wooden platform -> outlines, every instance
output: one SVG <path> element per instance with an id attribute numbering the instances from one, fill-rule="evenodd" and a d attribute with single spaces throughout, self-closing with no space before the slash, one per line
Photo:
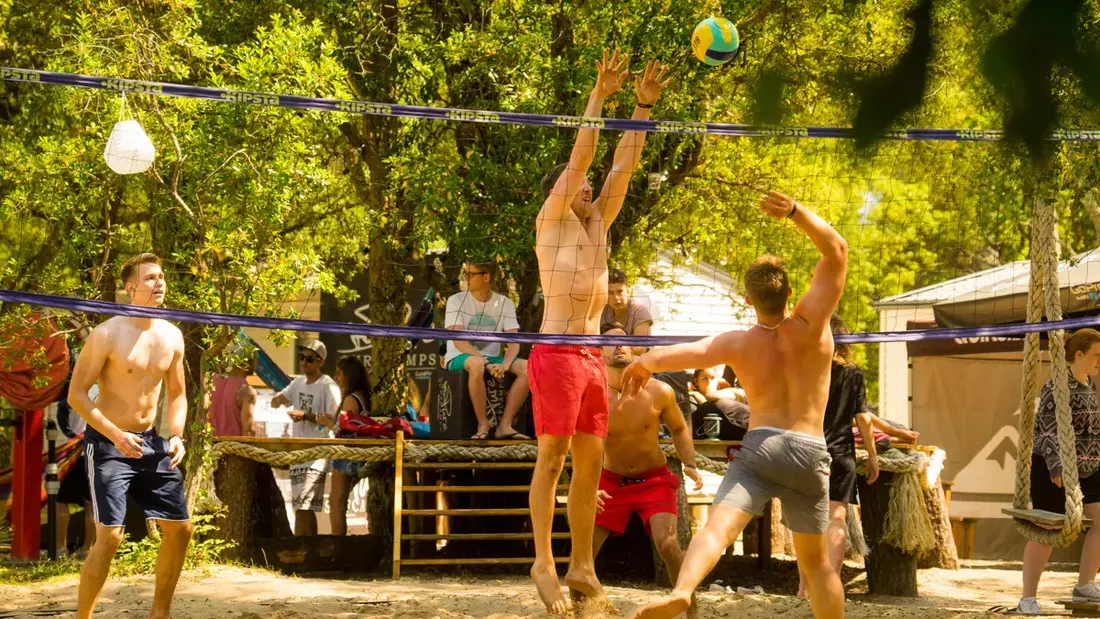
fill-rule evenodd
<path id="1" fill-rule="evenodd" d="M 1084 617 L 1100 617 L 1100 602 L 1075 602 L 1071 600 L 1067 600 L 1057 602 L 1064 606 L 1066 610 L 1071 611 L 1071 616 Z"/>
<path id="2" fill-rule="evenodd" d="M 415 497 L 437 496 L 470 497 L 480 494 L 514 496 L 527 492 L 529 487 L 516 478 L 497 485 L 473 482 L 462 485 L 436 485 L 431 478 L 424 480 L 423 472 L 489 469 L 502 470 L 532 470 L 536 464 L 532 461 L 479 460 L 475 449 L 462 461 L 406 462 L 408 449 L 438 445 L 485 448 L 538 444 L 533 440 L 408 440 L 399 433 L 395 439 L 353 439 L 281 437 L 215 437 L 213 442 L 237 442 L 276 452 L 296 451 L 321 446 L 344 446 L 356 448 L 389 447 L 394 449 L 392 479 L 374 477 L 371 483 L 382 482 L 381 488 L 389 485 L 391 498 L 380 504 L 389 512 L 392 505 L 392 529 L 388 529 L 386 537 L 392 539 L 392 576 L 399 579 L 402 564 L 410 567 L 454 565 L 527 565 L 533 560 L 531 556 L 463 557 L 445 557 L 415 558 L 408 556 L 401 542 L 420 544 L 435 542 L 480 543 L 508 540 L 522 542 L 534 539 L 527 523 L 521 531 L 515 522 L 495 532 L 451 532 L 430 527 L 407 532 L 402 529 L 414 519 L 418 525 L 429 519 L 453 518 L 520 517 L 529 515 L 529 508 L 516 506 L 473 508 L 449 508 L 444 504 L 432 509 L 427 504 L 409 510 L 405 501 Z M 718 462 L 727 462 L 741 445 L 740 441 L 696 440 L 693 444 L 697 454 Z M 757 565 L 765 569 L 771 556 L 770 515 L 761 520 Z M 901 444 L 892 447 L 932 452 L 934 447 Z M 554 540 L 569 540 L 568 532 L 557 530 L 551 535 Z M 558 503 L 562 502 L 567 485 L 558 486 Z M 405 469 L 412 469 L 408 484 L 404 479 Z M 561 516 L 566 510 L 558 507 L 553 514 Z M 556 562 L 566 561 L 564 557 L 555 557 Z M 672 441 L 666 440 L 661 444 L 672 445 Z"/>

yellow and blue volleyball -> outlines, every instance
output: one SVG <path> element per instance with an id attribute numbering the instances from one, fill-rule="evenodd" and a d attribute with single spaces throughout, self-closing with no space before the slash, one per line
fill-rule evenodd
<path id="1" fill-rule="evenodd" d="M 692 37 L 692 47 L 694 55 L 701 61 L 708 65 L 714 66 L 723 65 L 736 55 L 739 45 L 739 38 L 735 25 L 727 19 L 719 17 L 711 17 L 699 23 L 694 30 Z"/>

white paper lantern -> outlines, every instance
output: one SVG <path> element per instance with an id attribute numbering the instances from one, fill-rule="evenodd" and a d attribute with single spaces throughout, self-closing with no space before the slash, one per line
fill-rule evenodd
<path id="1" fill-rule="evenodd" d="M 155 147 L 139 123 L 134 120 L 125 120 L 117 122 L 112 131 L 104 152 L 104 157 L 109 167 L 118 174 L 135 174 L 143 172 L 150 168 L 155 158 Z"/>

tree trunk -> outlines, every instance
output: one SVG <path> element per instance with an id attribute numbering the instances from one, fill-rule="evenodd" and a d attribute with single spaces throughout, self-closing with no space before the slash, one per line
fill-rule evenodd
<path id="1" fill-rule="evenodd" d="M 866 560 L 866 568 L 869 593 L 876 595 L 888 595 L 913 597 L 917 596 L 916 566 L 916 557 L 905 553 L 882 541 L 885 519 L 889 506 L 889 500 L 895 477 L 893 473 L 882 472 L 875 484 L 867 484 L 864 477 L 859 477 L 859 495 L 861 499 L 861 518 L 869 550 Z"/>
<path id="2" fill-rule="evenodd" d="M 957 570 L 959 566 L 957 550 L 953 537 L 951 525 L 942 484 L 938 478 L 936 484 L 933 488 L 924 490 L 926 503 L 929 507 L 936 543 L 935 547 L 920 558 L 918 565 L 920 569 L 937 568 Z"/>
<path id="3" fill-rule="evenodd" d="M 754 518 L 746 528 L 742 537 L 743 551 L 745 556 L 757 555 L 758 559 L 757 565 L 762 569 L 770 567 L 771 556 L 775 554 L 794 555 L 793 536 L 783 523 L 781 504 L 778 499 L 772 499 L 762 517 Z M 762 535 L 764 540 L 762 544 Z"/>
<path id="4" fill-rule="evenodd" d="M 771 552 L 774 554 L 782 554 L 790 556 L 794 555 L 793 535 L 783 522 L 783 510 L 781 502 L 777 499 L 773 499 L 771 513 Z"/>
<path id="5" fill-rule="evenodd" d="M 184 431 L 184 438 L 187 451 L 184 461 L 184 490 L 189 513 L 193 511 L 199 494 L 199 490 L 203 485 L 203 476 L 209 474 L 203 464 L 203 459 L 209 448 L 210 433 L 204 395 L 204 376 L 202 361 L 205 351 L 203 344 L 203 334 L 204 326 L 196 324 L 183 324 L 181 328 L 185 344 L 184 356 L 185 388 L 188 401 L 188 413 Z"/>
<path id="6" fill-rule="evenodd" d="M 368 517 L 368 530 L 370 534 L 379 537 L 383 545 L 392 545 L 393 538 L 394 492 L 394 464 L 386 462 L 365 464 L 366 477 L 368 481 L 367 507 Z"/>
<path id="7" fill-rule="evenodd" d="M 238 456 L 230 455 L 222 458 L 214 476 L 214 483 L 219 500 L 225 505 L 227 512 L 221 519 L 219 529 L 219 538 L 236 542 L 237 546 L 224 552 L 225 557 L 245 561 L 256 560 L 260 540 L 290 537 L 292 532 L 280 491 L 269 466 Z"/>
<path id="8" fill-rule="evenodd" d="M 391 239 L 381 239 L 381 234 L 372 241 L 371 248 L 369 297 L 372 301 L 368 311 L 372 324 L 395 325 L 404 325 L 406 321 L 405 284 L 404 273 L 399 264 L 408 260 L 407 256 L 396 256 L 393 247 L 395 241 Z M 372 408 L 376 414 L 399 413 L 404 407 L 407 395 L 407 384 L 404 368 L 406 340 L 392 337 L 371 337 L 371 351 L 372 373 L 375 379 L 374 391 L 372 395 Z"/>

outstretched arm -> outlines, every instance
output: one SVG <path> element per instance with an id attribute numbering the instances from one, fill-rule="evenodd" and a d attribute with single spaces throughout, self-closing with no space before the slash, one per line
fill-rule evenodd
<path id="1" fill-rule="evenodd" d="M 566 212 L 585 183 L 587 174 L 593 160 L 598 141 L 598 129 L 592 128 L 578 129 L 578 135 L 567 166 L 559 177 L 544 204 L 540 213 L 541 218 L 556 220 L 563 219 Z M 609 58 L 607 52 L 603 53 L 602 60 L 595 62 L 598 74 L 597 82 L 590 95 L 584 114 L 585 118 L 597 118 L 601 116 L 603 105 L 607 97 L 617 92 L 628 73 L 626 56 L 619 56 L 617 49 Z"/>
<path id="2" fill-rule="evenodd" d="M 741 338 L 742 332 L 732 331 L 693 342 L 653 349 L 638 358 L 623 371 L 623 396 L 634 395 L 647 384 L 651 375 L 657 372 L 695 368 L 710 367 L 728 362 L 729 357 Z"/>
<path id="3" fill-rule="evenodd" d="M 643 131 L 630 131 L 625 133 L 615 151 L 612 168 L 605 181 L 599 197 L 594 205 L 595 209 L 602 214 L 605 230 L 609 229 L 622 207 L 631 177 L 640 160 L 647 133 Z M 652 60 L 647 66 L 643 75 L 635 78 L 635 84 L 638 104 L 633 113 L 631 120 L 649 120 L 653 107 L 663 89 L 671 83 L 671 78 L 664 80 L 668 67 Z"/>
<path id="4" fill-rule="evenodd" d="M 826 328 L 843 292 L 846 275 L 848 252 L 848 244 L 835 229 L 820 217 L 804 206 L 796 203 L 794 199 L 774 190 L 761 198 L 759 205 L 766 215 L 777 219 L 789 217 L 811 241 L 821 254 L 809 290 L 796 305 L 794 313 L 807 321 L 813 327 Z"/>

